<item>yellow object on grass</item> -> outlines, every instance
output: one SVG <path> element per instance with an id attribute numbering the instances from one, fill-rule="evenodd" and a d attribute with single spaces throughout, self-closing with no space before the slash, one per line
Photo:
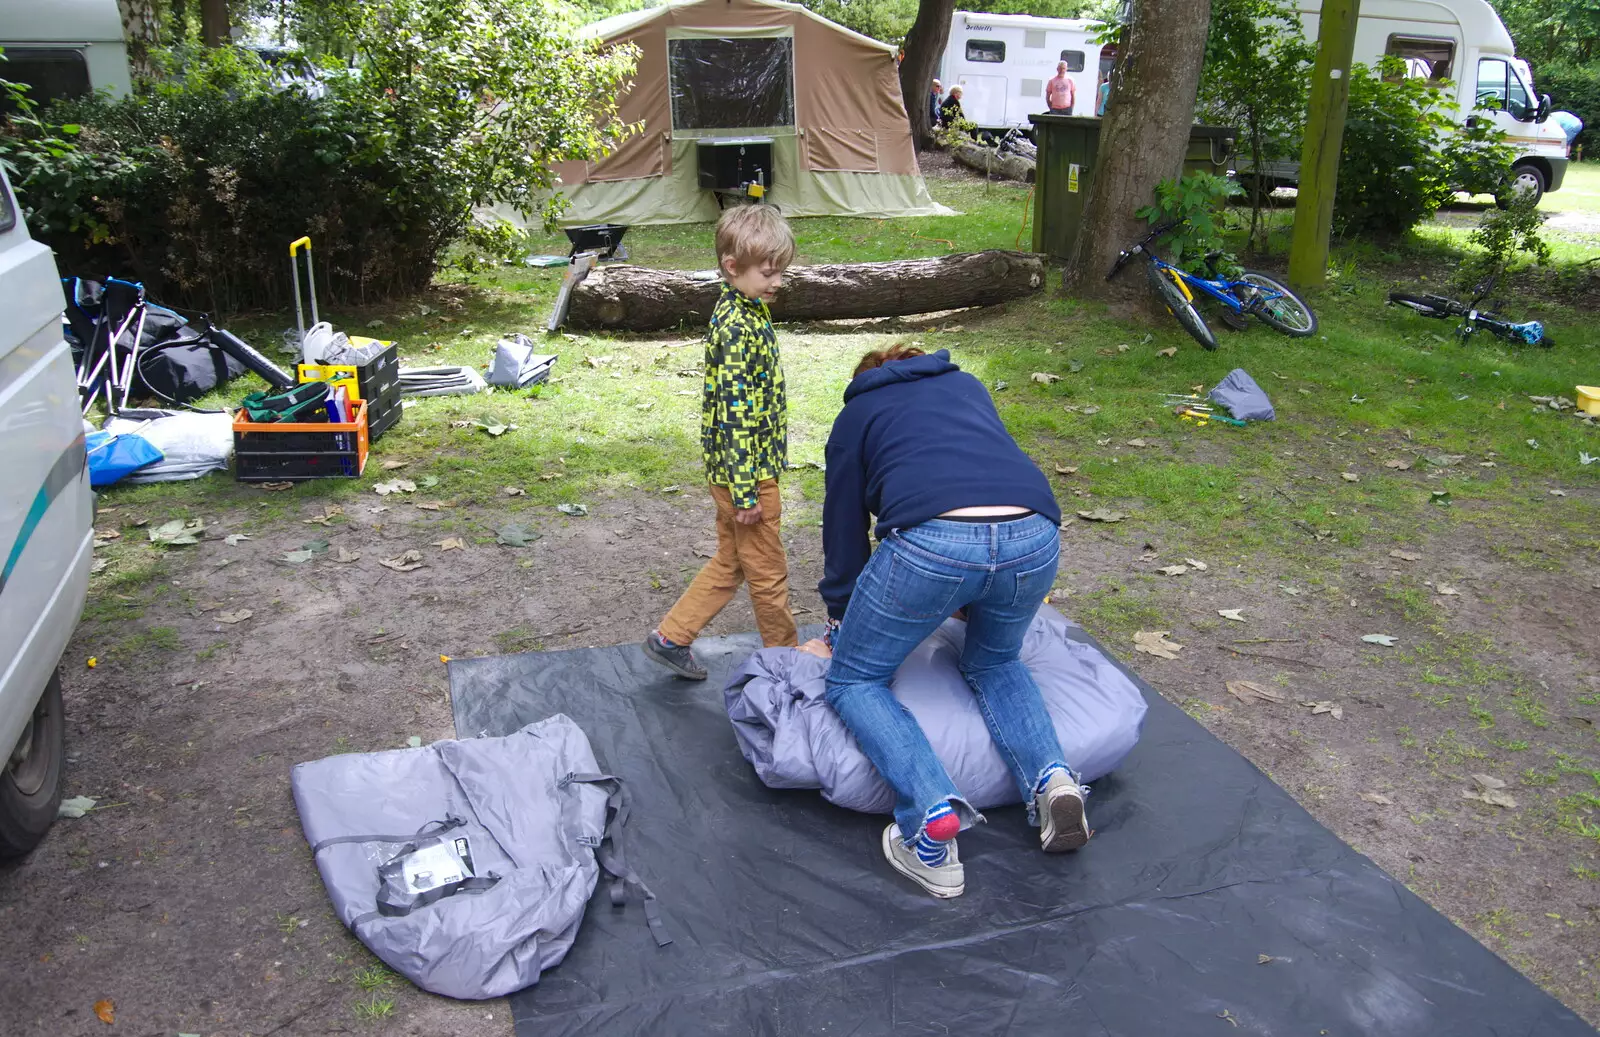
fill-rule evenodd
<path id="1" fill-rule="evenodd" d="M 1578 409 L 1587 414 L 1600 416 L 1600 387 L 1580 385 L 1576 387 Z"/>

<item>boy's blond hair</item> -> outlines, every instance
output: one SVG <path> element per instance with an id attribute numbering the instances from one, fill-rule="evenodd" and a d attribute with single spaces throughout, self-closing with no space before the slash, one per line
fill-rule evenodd
<path id="1" fill-rule="evenodd" d="M 770 265 L 779 269 L 786 269 L 794 259 L 796 248 L 794 236 L 786 221 L 776 207 L 764 204 L 739 205 L 724 212 L 717 225 L 715 239 L 719 271 L 723 269 L 724 259 L 733 257 L 735 271 L 741 273 L 756 265 Z"/>

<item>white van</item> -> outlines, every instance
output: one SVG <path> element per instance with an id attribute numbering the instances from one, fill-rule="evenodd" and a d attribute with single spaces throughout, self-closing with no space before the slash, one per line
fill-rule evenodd
<path id="1" fill-rule="evenodd" d="M 95 90 L 106 89 L 119 96 L 128 94 L 132 88 L 128 57 L 117 0 L 0 0 L 0 45 L 6 60 L 0 63 L 0 78 L 29 85 L 31 98 L 43 104 L 56 99 L 81 96 Z"/>
<path id="2" fill-rule="evenodd" d="M 1568 162 L 1567 140 L 1559 126 L 1545 121 L 1549 113 L 1548 98 L 1538 98 L 1516 57 L 1512 38 L 1487 0 L 1364 0 L 1357 24 L 1354 61 L 1374 67 L 1385 54 L 1401 58 L 1410 76 L 1450 82 L 1448 93 L 1459 107 L 1458 119 L 1487 119 L 1506 134 L 1507 142 L 1518 151 L 1513 166 L 1516 189 L 1539 195 L 1560 188 Z M 1322 0 L 1296 0 L 1308 41 L 1316 41 Z"/>
<path id="3" fill-rule="evenodd" d="M 0 565 L 0 803 L 0 858 L 16 857 L 33 849 L 54 819 L 61 799 L 65 730 L 58 664 L 85 603 L 93 546 L 93 496 L 86 467 L 85 441 L 71 351 L 62 334 L 63 292 L 51 250 L 30 238 L 4 175 L 0 170 Z"/>
<path id="4" fill-rule="evenodd" d="M 1047 111 L 1043 87 L 1055 76 L 1058 63 L 1065 61 L 1077 94 L 1073 115 L 1093 115 L 1097 88 L 1101 75 L 1101 46 L 1093 41 L 1103 24 L 1098 21 L 955 11 L 947 46 L 935 74 L 947 89 L 958 84 L 964 92 L 961 101 L 965 117 L 981 129 L 992 130 L 1028 125 L 1028 115 Z"/>

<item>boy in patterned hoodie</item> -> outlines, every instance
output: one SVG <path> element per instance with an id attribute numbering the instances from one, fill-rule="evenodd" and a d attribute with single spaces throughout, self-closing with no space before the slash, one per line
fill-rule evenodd
<path id="1" fill-rule="evenodd" d="M 728 209 L 717 225 L 715 244 L 723 282 L 707 336 L 701 430 L 707 476 L 716 510 L 718 550 L 643 644 L 646 654 L 686 679 L 704 680 L 708 673 L 691 652 L 691 642 L 746 582 L 759 630 L 766 646 L 795 646 L 798 634 L 789 606 L 786 556 L 780 536 L 781 500 L 777 481 L 787 462 L 786 398 L 777 340 L 768 307 L 796 250 L 792 232 L 776 208 L 758 204 Z"/>

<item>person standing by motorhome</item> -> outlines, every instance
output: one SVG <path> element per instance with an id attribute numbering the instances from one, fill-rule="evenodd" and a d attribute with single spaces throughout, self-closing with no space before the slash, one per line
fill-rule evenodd
<path id="1" fill-rule="evenodd" d="M 786 392 L 769 305 L 797 248 L 791 229 L 775 207 L 759 204 L 731 208 L 721 217 L 714 236 L 723 285 L 711 318 L 705 353 L 701 430 L 704 461 L 716 512 L 717 550 L 644 643 L 645 654 L 686 679 L 705 680 L 708 673 L 694 656 L 689 645 L 746 583 L 758 627 L 766 647 L 797 645 L 797 630 L 789 605 L 786 555 L 780 536 L 781 499 L 778 480 L 787 462 Z"/>
<path id="2" fill-rule="evenodd" d="M 941 117 L 940 110 L 943 87 L 939 79 L 933 79 L 929 96 L 929 108 L 930 128 L 939 125 Z"/>
<path id="3" fill-rule="evenodd" d="M 1045 91 L 1046 103 L 1051 114 L 1072 115 L 1075 103 L 1075 83 L 1067 76 L 1068 67 L 1066 61 L 1060 61 L 1056 67 L 1057 75 L 1047 83 Z"/>
<path id="4" fill-rule="evenodd" d="M 1109 72 L 1104 75 L 1097 88 L 1096 95 L 1095 116 L 1104 117 L 1111 89 L 1111 77 Z"/>

